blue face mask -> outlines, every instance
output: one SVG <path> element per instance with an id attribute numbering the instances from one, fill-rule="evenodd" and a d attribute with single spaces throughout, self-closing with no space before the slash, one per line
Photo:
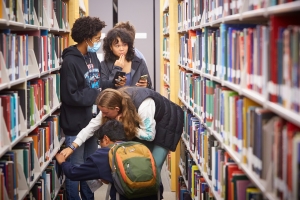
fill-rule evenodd
<path id="1" fill-rule="evenodd" d="M 93 53 L 97 52 L 100 48 L 101 46 L 101 42 L 96 42 L 94 43 L 91 41 L 93 43 L 93 47 L 90 47 L 88 44 L 87 49 L 87 51 Z"/>

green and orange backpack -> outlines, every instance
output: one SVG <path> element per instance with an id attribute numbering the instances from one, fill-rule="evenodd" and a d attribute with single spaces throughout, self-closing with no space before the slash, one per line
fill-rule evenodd
<path id="1" fill-rule="evenodd" d="M 120 195 L 124 196 L 129 199 L 135 198 L 139 198 L 153 195 L 158 194 L 159 188 L 160 179 L 160 175 L 158 171 L 156 166 L 155 161 L 150 151 L 145 145 L 138 142 L 129 141 L 127 142 L 119 143 L 114 145 L 110 150 L 108 154 L 109 156 L 109 163 L 112 171 L 112 175 L 115 187 L 117 191 Z"/>

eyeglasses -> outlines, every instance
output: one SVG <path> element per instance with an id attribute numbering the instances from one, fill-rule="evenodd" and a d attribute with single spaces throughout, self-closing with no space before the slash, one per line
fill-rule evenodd
<path id="1" fill-rule="evenodd" d="M 100 140 L 97 140 L 97 144 L 100 146 L 101 146 L 102 140 L 104 139 Z"/>
<path id="2" fill-rule="evenodd" d="M 117 44 L 113 45 L 114 47 L 119 49 L 121 47 L 125 48 L 126 47 L 129 45 L 126 43 L 122 43 L 124 44 Z"/>
<path id="3" fill-rule="evenodd" d="M 90 39 L 90 40 L 92 43 L 96 43 L 100 42 L 101 38 L 96 38 L 94 39 Z M 92 41 L 94 40 L 94 42 Z"/>

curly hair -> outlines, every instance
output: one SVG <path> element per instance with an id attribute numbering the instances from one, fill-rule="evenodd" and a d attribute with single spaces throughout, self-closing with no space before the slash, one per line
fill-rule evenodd
<path id="1" fill-rule="evenodd" d="M 113 89 L 109 88 L 107 88 L 101 92 L 97 98 L 96 103 L 99 106 L 104 107 L 110 109 L 114 109 L 115 107 L 119 107 L 120 109 L 119 113 L 122 113 L 122 116 L 120 120 L 123 124 L 127 140 L 131 140 L 137 135 L 139 124 L 142 124 L 142 121 L 140 117 L 137 112 L 137 109 L 133 103 L 132 99 L 131 98 L 127 93 Z M 102 123 L 106 123 L 109 119 L 105 117 L 102 117 Z"/>
<path id="2" fill-rule="evenodd" d="M 94 36 L 106 26 L 105 22 L 100 20 L 98 17 L 97 17 L 83 16 L 85 17 L 78 18 L 73 25 L 72 29 L 71 30 L 71 36 L 74 41 L 78 43 L 78 44 L 83 42 L 86 39 L 90 39 Z"/>
<path id="3" fill-rule="evenodd" d="M 104 59 L 108 61 L 112 61 L 113 62 L 119 58 L 115 55 L 111 49 L 111 46 L 114 44 L 118 44 L 119 40 L 118 40 L 119 38 L 122 42 L 127 44 L 128 46 L 128 51 L 125 57 L 126 60 L 128 61 L 132 61 L 135 55 L 133 44 L 133 39 L 130 34 L 126 29 L 120 28 L 112 28 L 107 34 L 103 41 L 103 45 Z"/>
<path id="4" fill-rule="evenodd" d="M 133 25 L 129 23 L 131 22 L 127 21 L 125 22 L 120 22 L 115 25 L 114 28 L 123 28 L 127 30 L 130 34 L 132 36 L 133 40 L 135 39 L 135 35 L 136 31 Z"/>

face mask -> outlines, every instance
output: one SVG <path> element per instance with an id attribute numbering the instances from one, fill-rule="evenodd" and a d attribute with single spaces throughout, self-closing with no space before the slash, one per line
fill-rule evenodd
<path id="1" fill-rule="evenodd" d="M 87 51 L 93 53 L 97 52 L 100 48 L 101 46 L 101 42 L 98 42 L 94 43 L 91 41 L 93 43 L 93 47 L 90 47 L 88 44 L 87 49 Z"/>

